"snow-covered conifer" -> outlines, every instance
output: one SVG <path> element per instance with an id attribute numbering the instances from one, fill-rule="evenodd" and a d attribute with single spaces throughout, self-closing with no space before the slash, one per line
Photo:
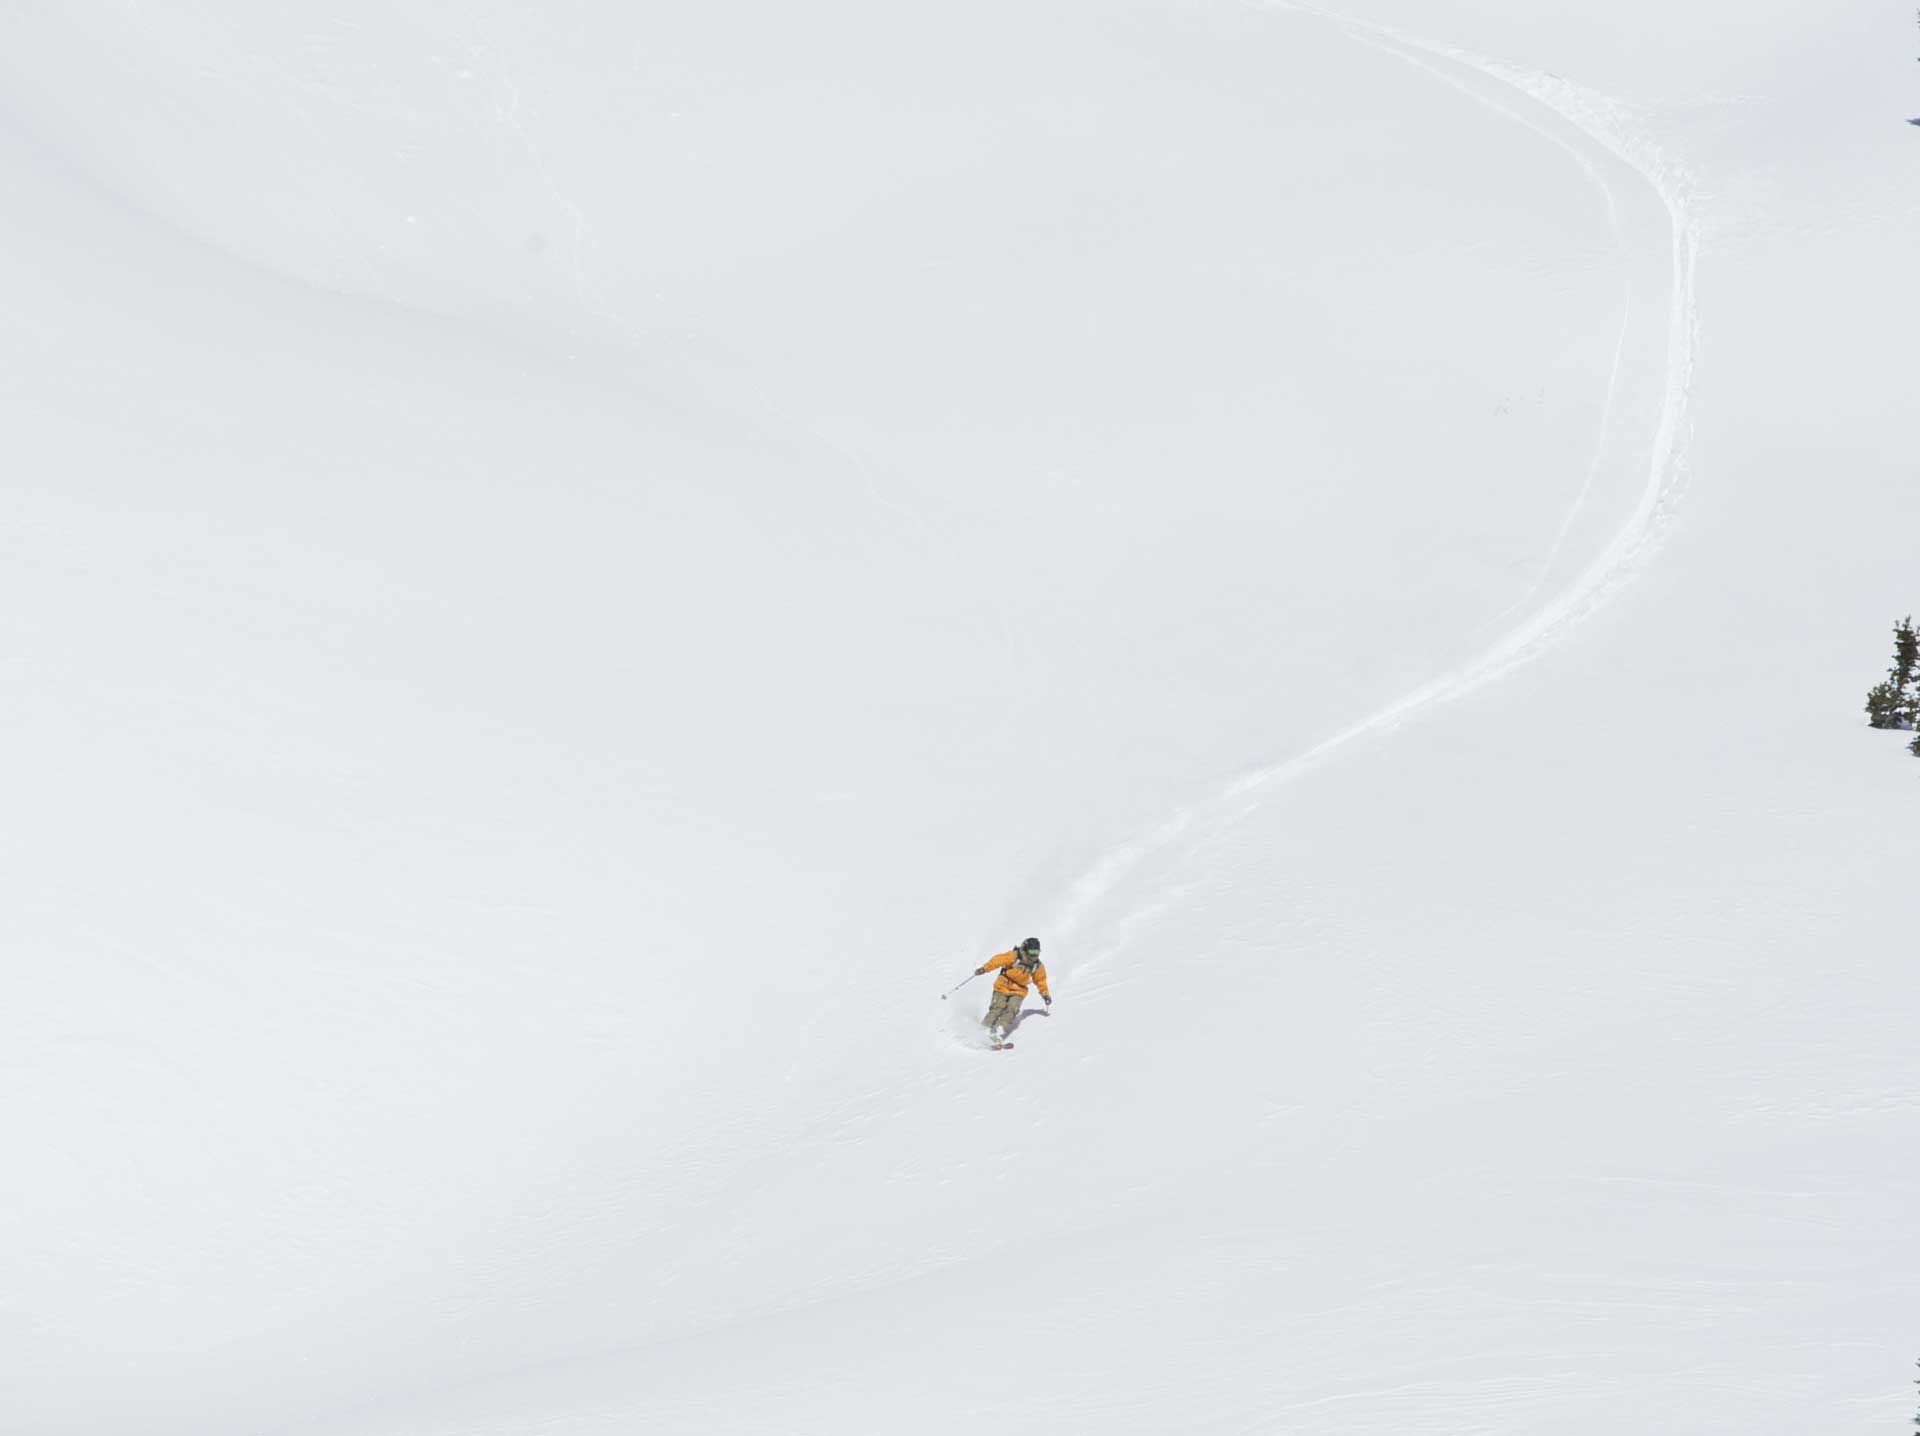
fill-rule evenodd
<path id="1" fill-rule="evenodd" d="M 1877 729 L 1891 729 L 1900 727 L 1899 710 L 1899 696 L 1889 681 L 1882 681 L 1872 687 L 1868 693 L 1865 706 L 1870 726 Z"/>
<path id="2" fill-rule="evenodd" d="M 1887 678 L 1870 689 L 1866 701 L 1866 709 L 1871 727 L 1882 729 L 1912 728 L 1920 719 L 1920 693 L 1916 693 L 1914 682 L 1916 669 L 1920 669 L 1920 633 L 1916 633 L 1912 619 L 1910 615 L 1894 624 L 1894 661 Z"/>
<path id="3" fill-rule="evenodd" d="M 1895 653 L 1894 663 L 1889 672 L 1889 681 L 1898 695 L 1898 720 L 1905 726 L 1913 726 L 1920 713 L 1920 693 L 1916 693 L 1914 685 L 1916 670 L 1920 668 L 1920 635 L 1916 633 L 1911 615 L 1895 623 L 1894 629 Z"/>

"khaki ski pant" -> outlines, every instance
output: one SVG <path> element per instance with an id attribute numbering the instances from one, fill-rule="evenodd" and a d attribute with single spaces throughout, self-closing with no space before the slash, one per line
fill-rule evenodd
<path id="1" fill-rule="evenodd" d="M 990 1029 L 999 1028 L 1004 1031 L 1011 1031 L 1024 1002 L 1025 993 L 1006 994 L 995 991 L 982 1025 Z"/>

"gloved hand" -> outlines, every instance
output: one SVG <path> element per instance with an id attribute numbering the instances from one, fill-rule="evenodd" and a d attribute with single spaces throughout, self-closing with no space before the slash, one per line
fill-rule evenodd
<path id="1" fill-rule="evenodd" d="M 1050 995 L 1043 995 L 1043 1001 L 1046 1006 L 1050 1008 L 1053 1000 Z"/>
<path id="2" fill-rule="evenodd" d="M 984 966 L 976 969 L 974 974 L 975 976 L 984 975 L 987 970 Z"/>

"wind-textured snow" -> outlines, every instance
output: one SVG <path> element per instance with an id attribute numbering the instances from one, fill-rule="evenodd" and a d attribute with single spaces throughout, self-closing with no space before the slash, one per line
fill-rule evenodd
<path id="1" fill-rule="evenodd" d="M 1909 339 L 1919 326 L 1910 16 L 1867 4 L 1548 7 L 1496 0 L 614 6 L 605 0 L 145 6 L 75 0 L 8 14 L 0 47 L 0 633 L 4 638 L 0 1060 L 0 1434 L 16 1436 L 585 1436 L 589 1433 L 1203 1433 L 1207 1436 L 1865 1435 L 1911 1420 L 1920 1297 L 1916 762 L 1859 716 L 1892 619 L 1920 604 Z M 972 1033 L 986 983 L 937 996 L 1028 932 L 1041 935 L 1057 1004 L 997 1055 Z"/>

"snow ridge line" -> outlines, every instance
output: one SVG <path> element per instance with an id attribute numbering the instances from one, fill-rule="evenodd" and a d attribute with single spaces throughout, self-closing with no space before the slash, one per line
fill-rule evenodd
<path id="1" fill-rule="evenodd" d="M 1589 142 L 1639 174 L 1665 205 L 1671 229 L 1671 279 L 1666 386 L 1647 477 L 1634 512 L 1605 548 L 1563 592 L 1513 627 L 1478 658 L 1421 685 L 1379 710 L 1290 758 L 1246 772 L 1213 796 L 1175 813 L 1140 838 L 1113 849 L 1069 887 L 1054 916 L 1053 929 L 1063 934 L 1074 932 L 1131 867 L 1171 845 L 1204 818 L 1232 818 L 1257 807 L 1259 794 L 1318 768 L 1339 751 L 1361 739 L 1394 729 L 1421 710 L 1465 696 L 1506 675 L 1558 643 L 1621 590 L 1640 570 L 1663 535 L 1686 480 L 1688 423 L 1699 331 L 1695 278 L 1700 232 L 1688 204 L 1690 183 L 1682 168 L 1637 130 L 1620 103 L 1557 76 L 1414 36 L 1395 27 L 1345 16 L 1303 0 L 1265 0 L 1266 4 L 1327 21 L 1360 42 L 1391 51 L 1458 88 L 1467 88 L 1440 67 L 1448 64 L 1480 74 L 1555 113 Z M 1564 138 L 1469 88 L 1473 99 L 1551 138 L 1605 187 L 1597 167 Z M 1575 504 L 1582 504 L 1591 486 L 1591 473 Z M 1098 968 L 1102 956 L 1096 954 L 1082 969 Z"/>

